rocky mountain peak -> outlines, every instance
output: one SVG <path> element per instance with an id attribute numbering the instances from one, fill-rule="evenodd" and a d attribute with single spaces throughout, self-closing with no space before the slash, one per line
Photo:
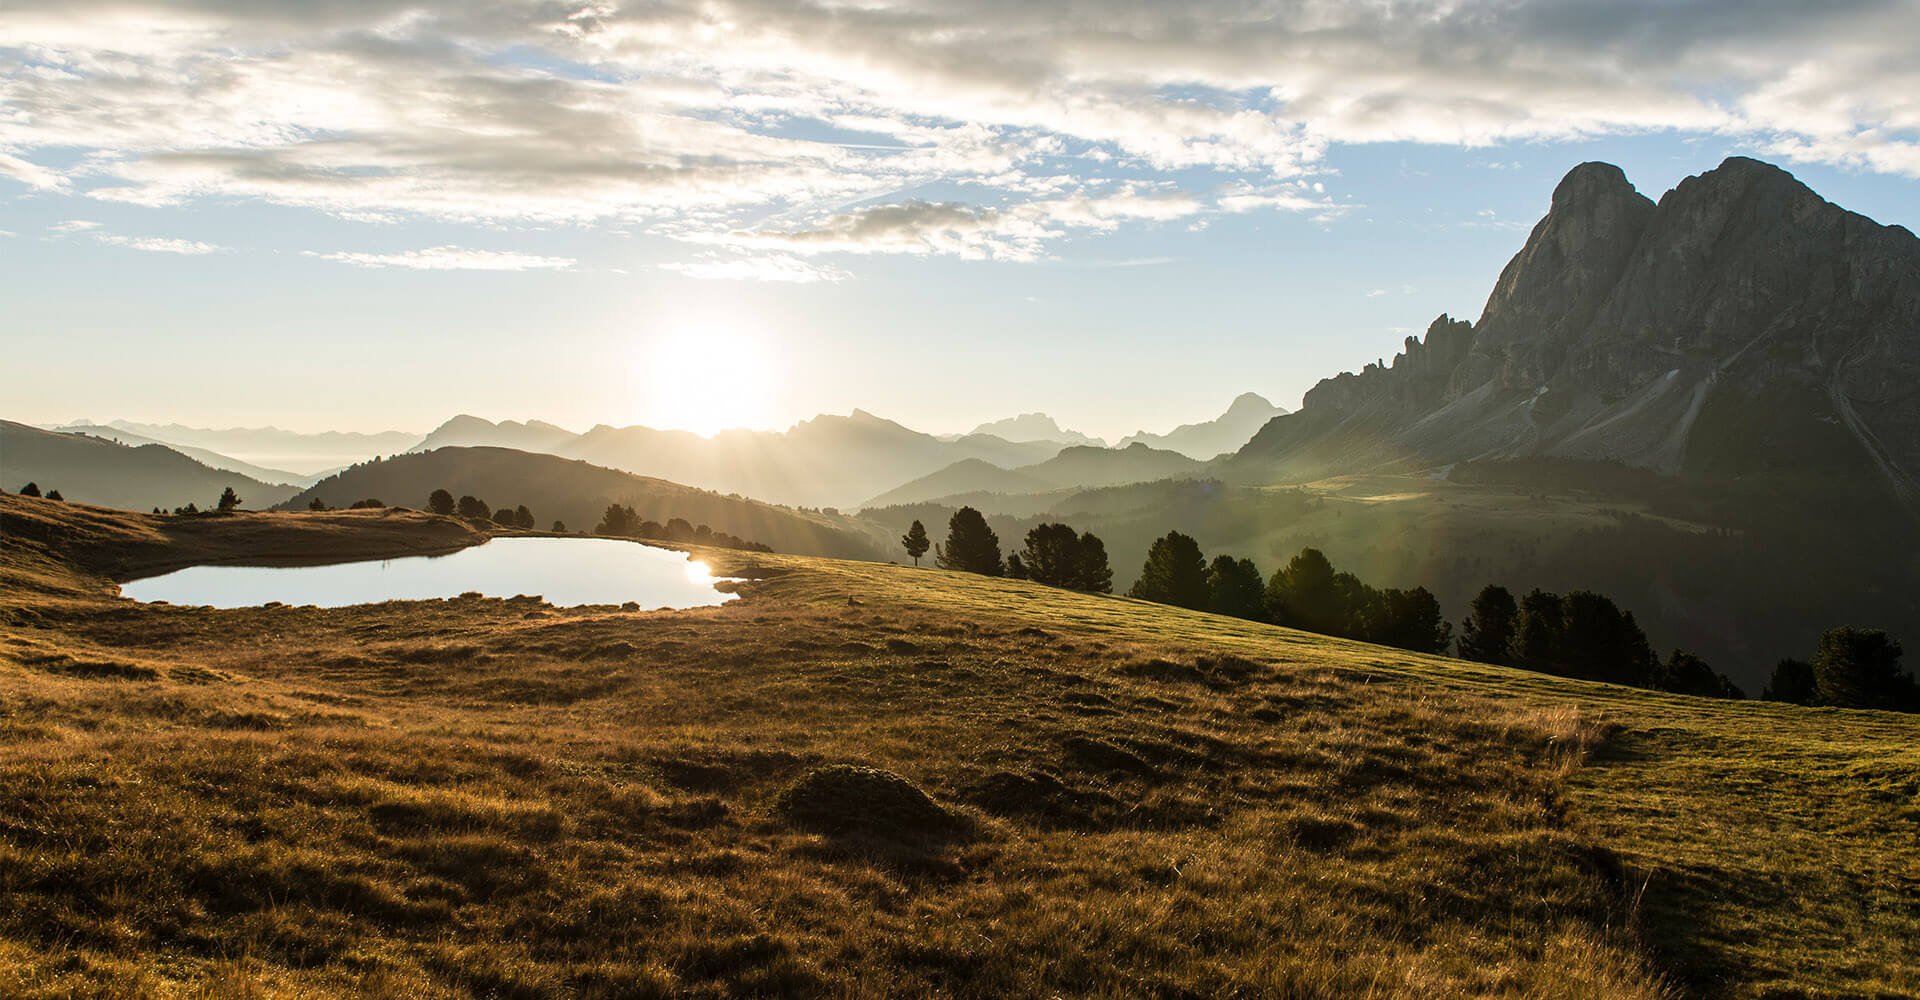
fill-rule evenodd
<path id="1" fill-rule="evenodd" d="M 1550 212 L 1563 212 L 1581 211 L 1584 206 L 1626 198 L 1638 194 L 1622 169 L 1613 164 L 1597 161 L 1590 161 L 1574 166 L 1554 189 Z"/>

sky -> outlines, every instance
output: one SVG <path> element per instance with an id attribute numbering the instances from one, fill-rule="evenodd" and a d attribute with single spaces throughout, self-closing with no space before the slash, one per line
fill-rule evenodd
<path id="1" fill-rule="evenodd" d="M 455 413 L 589 425 L 780 428 L 817 413 L 863 409 L 938 433 L 1033 409 L 1107 439 L 1211 417 L 1246 390 L 1293 409 L 1316 380 L 1387 357 L 1441 313 L 1473 318 L 1565 171 L 1587 159 L 1614 162 L 1650 197 L 1736 153 L 1780 162 L 1828 199 L 1883 222 L 1920 227 L 1920 0 L 1641 0 L 1604 4 L 1541 0 L 1092 2 L 1061 0 L 619 2 L 615 0 L 7 0 L 0 26 L 0 417 L 36 423 L 118 419 L 214 426 L 426 431 Z"/>

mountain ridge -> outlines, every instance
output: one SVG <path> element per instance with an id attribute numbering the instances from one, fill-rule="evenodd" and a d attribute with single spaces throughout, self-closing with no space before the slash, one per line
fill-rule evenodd
<path id="1" fill-rule="evenodd" d="M 1301 411 L 1272 420 L 1222 466 L 1235 478 L 1277 481 L 1333 472 L 1428 469 L 1470 460 L 1547 458 L 1615 462 L 1668 475 L 1734 480 L 1782 474 L 1805 462 L 1854 483 L 1869 475 L 1911 509 L 1920 452 L 1920 337 L 1920 243 L 1903 227 L 1885 226 L 1827 202 L 1779 167 L 1735 156 L 1711 171 L 1685 179 L 1655 202 L 1636 192 L 1617 166 L 1593 163 L 1576 166 L 1555 189 L 1552 206 L 1502 273 L 1476 324 L 1443 315 L 1390 362 L 1323 380 L 1306 394 Z"/>

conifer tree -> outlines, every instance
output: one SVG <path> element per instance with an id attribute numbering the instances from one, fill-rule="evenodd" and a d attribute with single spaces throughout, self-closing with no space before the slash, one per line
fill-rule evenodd
<path id="1" fill-rule="evenodd" d="M 932 545 L 922 521 L 915 519 L 906 534 L 902 536 L 901 542 L 906 552 L 912 559 L 915 566 L 919 566 L 920 560 Z"/>
<path id="2" fill-rule="evenodd" d="M 952 515 L 949 522 L 949 533 L 945 543 L 935 550 L 936 564 L 944 569 L 978 573 L 990 576 L 1000 576 L 1006 573 L 998 538 L 979 511 L 970 507 L 963 507 Z"/>
<path id="3" fill-rule="evenodd" d="M 1209 596 L 1207 569 L 1201 550 L 1194 539 L 1177 531 L 1172 531 L 1152 543 L 1140 576 L 1128 594 L 1136 598 L 1198 610 L 1205 609 Z"/>

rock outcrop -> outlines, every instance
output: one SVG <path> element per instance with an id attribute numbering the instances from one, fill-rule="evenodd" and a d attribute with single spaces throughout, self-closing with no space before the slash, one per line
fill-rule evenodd
<path id="1" fill-rule="evenodd" d="M 1273 420 L 1224 466 L 1233 477 L 1269 481 L 1338 471 L 1419 470 L 1475 459 L 1562 458 L 1617 462 L 1684 478 L 1739 479 L 1789 473 L 1839 476 L 1889 493 L 1911 508 L 1920 495 L 1920 240 L 1901 226 L 1884 226 L 1828 203 L 1782 169 L 1737 156 L 1669 191 L 1657 204 L 1635 191 L 1617 167 L 1596 162 L 1576 166 L 1554 191 L 1551 208 L 1501 275 L 1477 324 L 1442 317 L 1390 363 L 1324 380 L 1307 394 L 1302 410 Z"/>

